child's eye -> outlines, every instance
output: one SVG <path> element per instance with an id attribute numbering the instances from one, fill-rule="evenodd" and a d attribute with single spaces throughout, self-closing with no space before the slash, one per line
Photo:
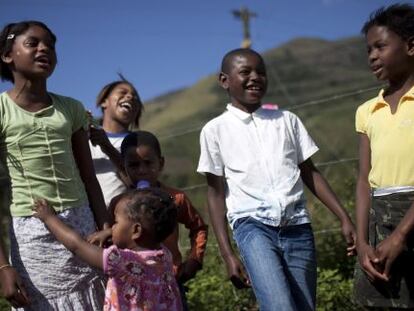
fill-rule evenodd
<path id="1" fill-rule="evenodd" d="M 380 43 L 382 42 L 378 43 L 375 45 L 375 48 L 380 49 L 380 50 L 384 48 L 385 46 L 386 48 L 386 44 L 384 43 Z"/>
<path id="2" fill-rule="evenodd" d="M 52 42 L 45 42 L 45 44 L 49 49 L 54 50 L 55 50 L 55 44 Z"/>
<path id="3" fill-rule="evenodd" d="M 38 45 L 38 41 L 34 40 L 28 40 L 24 42 L 25 46 L 34 47 L 36 47 Z"/>

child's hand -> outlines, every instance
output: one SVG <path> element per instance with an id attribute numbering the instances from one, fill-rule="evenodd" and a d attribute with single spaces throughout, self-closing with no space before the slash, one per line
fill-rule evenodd
<path id="1" fill-rule="evenodd" d="M 50 217 L 55 216 L 55 212 L 48 204 L 46 200 L 42 199 L 38 199 L 37 201 L 36 199 L 33 209 L 33 216 L 37 218 L 38 218 L 44 222 Z"/>
<path id="2" fill-rule="evenodd" d="M 16 271 L 13 267 L 9 267 L 0 270 L 1 285 L 1 293 L 0 291 L 1 296 L 5 298 L 14 308 L 18 308 L 26 306 L 30 304 L 30 300 L 22 280 Z"/>
<path id="3" fill-rule="evenodd" d="M 350 219 L 347 219 L 342 222 L 341 227 L 341 231 L 344 238 L 347 244 L 347 256 L 352 256 L 356 255 L 356 232 L 353 224 Z"/>
<path id="4" fill-rule="evenodd" d="M 383 274 L 379 266 L 380 262 L 377 254 L 375 250 L 368 244 L 364 243 L 365 244 L 358 245 L 357 248 L 358 261 L 362 269 L 366 274 L 368 278 L 372 283 L 379 280 L 383 281 L 387 281 L 387 278 Z"/>
<path id="5" fill-rule="evenodd" d="M 112 229 L 110 228 L 108 228 L 103 230 L 95 232 L 88 236 L 86 239 L 88 243 L 96 245 L 100 247 L 102 247 L 106 246 L 109 239 L 111 238 L 112 234 Z"/>
<path id="6" fill-rule="evenodd" d="M 407 250 L 406 242 L 395 230 L 393 233 L 377 245 L 376 252 L 379 260 L 379 264 L 383 268 L 382 274 L 385 279 L 389 280 L 390 276 L 390 272 L 392 265 L 397 257 L 405 250 Z"/>
<path id="7" fill-rule="evenodd" d="M 201 264 L 196 260 L 193 259 L 189 259 L 182 263 L 178 269 L 177 275 L 177 279 L 180 283 L 184 283 L 189 280 L 195 277 L 197 271 L 201 269 Z"/>
<path id="8" fill-rule="evenodd" d="M 236 288 L 240 289 L 245 288 L 247 288 L 251 286 L 251 284 L 246 272 L 245 271 L 244 267 L 240 261 L 236 256 L 232 255 L 233 256 L 230 256 L 225 259 L 226 263 L 226 266 L 228 274 L 230 280 Z"/>

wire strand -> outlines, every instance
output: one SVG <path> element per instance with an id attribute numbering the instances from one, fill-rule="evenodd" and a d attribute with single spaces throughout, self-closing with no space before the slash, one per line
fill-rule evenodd
<path id="1" fill-rule="evenodd" d="M 334 95 L 329 97 L 324 98 L 319 100 L 314 100 L 300 104 L 287 107 L 289 111 L 290 110 L 294 110 L 305 107 L 318 105 L 340 99 L 348 97 L 365 93 L 377 89 L 378 91 L 379 87 L 377 84 L 376 86 L 366 88 Z M 161 139 L 168 139 L 177 137 L 192 133 L 201 130 L 204 125 L 204 123 L 197 126 L 185 130 L 170 134 L 158 137 Z"/>

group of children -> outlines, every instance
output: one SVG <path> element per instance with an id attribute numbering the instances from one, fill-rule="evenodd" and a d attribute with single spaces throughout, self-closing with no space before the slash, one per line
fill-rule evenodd
<path id="1" fill-rule="evenodd" d="M 184 285 L 201 268 L 207 241 L 207 226 L 184 192 L 165 185 L 159 181 L 165 162 L 158 139 L 151 133 L 144 131 L 129 132 L 130 124 L 138 126 L 143 107 L 135 87 L 124 78 L 104 86 L 96 101 L 103 113 L 102 124 L 96 124 L 78 101 L 48 92 L 46 84 L 56 65 L 55 36 L 45 24 L 34 20 L 7 25 L 0 34 L 0 77 L 13 83 L 12 89 L 0 95 L 0 157 L 10 180 L 10 264 L 4 249 L 0 246 L 0 276 L 1 292 L 14 308 L 27 310 L 187 310 Z M 356 129 L 360 137 L 358 177 L 356 195 L 356 233 L 351 220 L 327 182 L 310 159 L 318 148 L 297 116 L 287 111 L 262 108 L 261 101 L 267 90 L 266 68 L 262 56 L 250 49 L 235 49 L 224 56 L 218 81 L 231 98 L 226 111 L 206 124 L 200 134 L 200 157 L 197 171 L 206 176 L 209 215 L 230 280 L 237 288 L 252 287 L 261 310 L 314 310 L 316 303 L 316 265 L 314 239 L 304 196 L 304 185 L 339 218 L 349 255 L 358 254 L 355 276 L 355 300 L 363 306 L 414 310 L 414 271 L 409 265 L 413 262 L 414 202 L 414 162 L 410 159 L 413 136 L 414 96 L 414 7 L 407 4 L 397 4 L 375 11 L 362 29 L 367 41 L 369 66 L 378 79 L 389 83 L 378 96 L 359 106 L 356 115 Z M 178 246 L 178 222 L 189 230 L 191 249 L 187 258 L 183 258 Z M 234 252 L 227 227 L 229 223 L 241 258 Z"/>

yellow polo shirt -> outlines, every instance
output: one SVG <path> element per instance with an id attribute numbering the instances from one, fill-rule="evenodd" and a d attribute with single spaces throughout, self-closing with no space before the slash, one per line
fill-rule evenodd
<path id="1" fill-rule="evenodd" d="M 383 95 L 384 90 L 381 90 L 378 96 L 366 102 L 362 105 L 358 107 L 356 114 L 356 131 L 367 135 L 370 141 L 371 155 L 371 169 L 369 175 L 369 183 L 372 188 L 381 188 L 399 186 L 414 186 L 414 85 L 400 100 L 396 112 L 392 114 L 388 103 L 384 100 Z"/>

